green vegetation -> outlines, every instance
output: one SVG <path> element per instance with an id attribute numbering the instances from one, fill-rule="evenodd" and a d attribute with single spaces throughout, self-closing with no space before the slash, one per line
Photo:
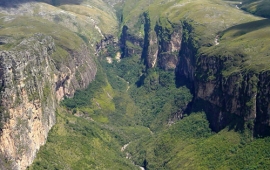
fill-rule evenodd
<path id="1" fill-rule="evenodd" d="M 270 41 L 269 30 L 270 25 L 269 24 L 269 19 L 262 19 L 264 20 L 255 21 L 237 25 L 230 28 L 226 30 L 221 33 L 220 44 L 216 46 L 202 48 L 201 51 L 204 55 L 217 57 L 223 59 L 221 60 L 226 60 L 225 64 L 224 73 L 222 73 L 226 76 L 238 71 L 249 70 L 255 73 L 259 73 L 259 72 L 269 70 L 269 57 L 270 53 L 267 47 Z"/>
<path id="2" fill-rule="evenodd" d="M 248 122 L 244 130 L 239 132 L 227 127 L 218 133 L 213 133 L 210 128 L 204 112 L 192 113 L 186 113 L 187 108 L 193 97 L 187 87 L 177 85 L 174 71 L 165 71 L 158 68 L 146 68 L 140 56 L 135 55 L 121 60 L 114 58 L 118 50 L 112 45 L 108 45 L 97 58 L 98 71 L 94 81 L 85 89 L 77 91 L 72 98 L 67 98 L 62 101 L 57 111 L 57 122 L 49 134 L 47 142 L 40 150 L 33 164 L 28 170 L 50 169 L 139 169 L 131 162 L 149 169 L 270 169 L 270 137 L 253 139 L 247 126 L 254 126 L 253 122 Z M 174 29 L 183 29 L 183 42 L 192 44 L 198 51 L 196 61 L 200 61 L 199 57 L 212 57 L 224 61 L 222 68 L 217 74 L 227 77 L 241 71 L 249 71 L 256 73 L 270 69 L 269 51 L 268 47 L 270 40 L 269 19 L 264 19 L 244 13 L 228 2 L 217 0 L 153 0 L 149 1 L 141 0 L 126 0 L 125 4 L 119 4 L 115 7 L 120 24 L 128 26 L 128 34 L 138 38 L 156 31 L 162 40 L 168 41 Z M 52 22 L 36 16 L 20 16 L 7 21 L 4 14 L 0 14 L 0 37 L 4 37 L 7 43 L 0 44 L 0 49 L 7 50 L 17 45 L 24 39 L 30 37 L 35 33 L 41 33 L 52 36 L 56 44 L 55 51 L 52 56 L 56 67 L 60 71 L 61 65 L 69 62 L 70 54 L 86 44 L 93 53 L 96 42 L 100 41 L 103 33 L 117 35 L 118 24 L 114 13 L 103 1 L 95 0 L 88 0 L 79 5 L 69 4 L 53 1 L 54 5 L 60 5 L 59 8 L 70 15 L 60 14 L 53 17 L 47 16 Z M 195 75 L 207 81 L 214 81 L 217 76 L 211 70 Z M 48 99 L 50 88 L 46 84 L 42 90 L 44 100 Z M 85 67 L 79 65 L 75 75 L 79 83 L 82 81 L 80 73 Z M 125 45 L 139 51 L 138 46 L 131 41 L 127 41 Z M 29 100 L 34 101 L 39 93 L 30 91 Z M 46 12 L 55 12 L 60 9 L 47 5 Z M 259 81 L 254 75 L 247 83 L 255 84 Z M 131 143 L 125 151 L 121 153 L 121 147 L 127 143 Z M 246 105 L 250 107 L 254 107 L 253 103 L 247 100 Z M 251 13 L 257 13 L 260 4 L 256 3 L 256 9 Z M 106 57 L 113 58 L 112 63 L 107 62 Z M 150 29 L 143 32 L 144 25 Z M 247 7 L 253 10 L 254 3 Z M 5 115 L 1 113 L 1 120 L 5 119 Z M 131 160 L 125 159 L 127 152 Z M 144 15 L 149 23 L 145 24 Z M 31 74 L 31 67 L 26 72 Z M 248 0 L 244 5 L 248 6 Z M 35 9 L 36 15 L 39 10 Z"/>
<path id="3" fill-rule="evenodd" d="M 127 151 L 130 152 L 135 163 L 145 167 L 148 169 L 268 169 L 270 164 L 269 158 L 270 154 L 269 150 L 270 148 L 269 142 L 270 138 L 258 139 L 251 139 L 240 133 L 226 128 L 217 134 L 211 132 L 208 125 L 208 122 L 204 113 L 192 113 L 191 115 L 174 124 L 169 128 L 159 133 L 137 141 L 130 144 Z"/>
<path id="4" fill-rule="evenodd" d="M 247 15 L 236 8 L 229 5 L 225 2 L 218 0 L 194 0 L 196 1 L 180 0 L 167 1 L 161 0 L 147 1 L 141 0 L 135 3 L 131 0 L 127 0 L 124 7 L 123 12 L 123 23 L 129 27 L 132 34 L 139 35 L 138 28 L 134 28 L 134 20 L 138 20 L 143 13 L 147 11 L 149 15 L 151 23 L 151 29 L 153 30 L 155 26 L 157 21 L 161 23 L 162 26 L 169 28 L 170 24 L 179 24 L 179 22 L 183 21 L 192 23 L 194 26 L 194 34 L 193 36 L 199 44 L 213 44 L 215 36 L 221 31 L 234 25 L 244 23 L 250 21 L 258 20 L 259 18 L 254 17 L 250 15 Z"/>
<path id="5" fill-rule="evenodd" d="M 88 3 L 84 5 L 64 5 L 60 6 L 60 8 L 73 14 L 75 14 L 79 21 L 83 23 L 82 26 L 88 25 L 86 26 L 91 27 L 93 28 L 90 30 L 86 30 L 83 28 L 79 27 L 79 32 L 81 32 L 81 35 L 85 34 L 87 38 L 88 36 L 90 39 L 92 35 L 95 30 L 93 26 L 95 23 L 99 27 L 102 32 L 108 34 L 115 35 L 118 33 L 117 30 L 118 25 L 116 16 L 115 15 L 112 11 L 112 10 L 107 7 L 106 6 L 104 2 L 100 1 L 99 0 L 99 4 L 94 4 L 90 2 L 86 2 Z M 86 22 L 83 20 L 89 20 L 88 16 L 89 17 L 91 17 L 92 21 L 90 22 L 94 21 L 93 25 L 88 24 L 82 22 Z"/>
<path id="6" fill-rule="evenodd" d="M 242 0 L 242 5 L 239 5 L 241 8 L 242 9 L 255 15 L 261 16 L 263 17 L 270 18 L 270 10 L 269 12 L 270 5 L 270 1 L 268 0 L 255 1 L 253 0 L 244 0 L 243 2 Z"/>
<path id="7" fill-rule="evenodd" d="M 137 169 L 128 159 L 123 159 L 124 155 L 120 152 L 121 147 L 117 138 L 117 133 L 107 127 L 93 121 L 88 120 L 84 118 L 80 117 L 73 116 L 73 115 L 65 112 L 67 111 L 60 108 L 57 112 L 57 123 L 50 132 L 47 141 L 46 145 L 41 148 L 38 155 L 33 164 L 29 169 L 37 170 L 42 169 L 49 169 L 54 170 L 59 169 Z"/>
<path id="8" fill-rule="evenodd" d="M 148 136 L 152 133 L 148 127 L 155 131 L 162 130 L 162 127 L 167 127 L 168 121 L 176 112 L 183 110 L 192 97 L 186 87 L 177 88 L 174 81 L 174 76 L 173 72 L 167 72 L 156 69 L 146 71 L 141 59 L 137 56 L 121 59 L 121 61 L 113 60 L 112 64 L 107 63 L 106 56 L 115 56 L 116 50 L 110 50 L 105 50 L 99 58 L 100 65 L 95 80 L 84 90 L 77 91 L 73 98 L 65 99 L 58 110 L 57 123 L 49 135 L 46 145 L 42 147 L 34 163 L 29 169 L 65 169 L 69 168 L 74 169 L 99 169 L 97 168 L 106 169 L 109 167 L 113 169 L 129 169 L 136 168 L 131 162 L 125 158 L 125 154 L 120 151 L 121 146 L 137 139 L 143 138 Z M 162 123 L 162 126 L 155 126 L 158 122 Z M 60 155 L 69 155 L 64 158 Z"/>
<path id="9" fill-rule="evenodd" d="M 21 42 L 24 39 L 32 36 L 37 33 L 41 33 L 52 36 L 54 39 L 57 46 L 62 48 L 65 49 L 69 49 L 71 50 L 80 48 L 81 43 L 82 45 L 82 40 L 78 37 L 72 32 L 68 30 L 63 27 L 58 25 L 51 22 L 48 22 L 39 18 L 21 16 L 23 17 L 17 17 L 8 22 L 4 21 L 6 19 L 2 18 L 0 19 L 0 23 L 4 26 L 0 28 L 1 30 L 0 36 L 8 37 L 9 38 L 13 40 L 9 43 L 3 45 L 0 47 L 7 50 Z M 13 33 L 16 32 L 16 34 Z M 72 39 L 72 41 L 69 40 Z"/>
<path id="10" fill-rule="evenodd" d="M 139 21 L 143 13 L 147 13 L 150 22 L 151 30 L 154 30 L 154 27 L 161 26 L 161 28 L 157 30 L 160 38 L 167 40 L 174 25 L 183 25 L 183 33 L 188 32 L 190 38 L 189 40 L 199 53 L 196 57 L 206 56 L 215 57 L 225 62 L 222 74 L 226 77 L 238 72 L 251 71 L 256 73 L 269 70 L 269 50 L 267 47 L 270 41 L 269 34 L 270 27 L 268 19 L 265 19 L 248 14 L 236 8 L 235 5 L 240 2 L 232 1 L 208 0 L 197 0 L 193 1 L 183 0 L 166 1 L 162 0 L 146 1 L 141 0 L 135 3 L 131 0 L 127 0 L 123 10 L 123 25 L 127 25 L 129 28 L 129 33 L 137 37 L 141 34 L 140 30 L 134 20 Z M 255 10 L 258 13 L 266 13 L 266 9 L 268 9 L 269 1 L 255 1 L 247 0 L 243 2 L 243 7 L 249 4 L 251 10 Z M 215 75 L 209 75 L 208 80 L 215 80 Z M 268 14 L 257 14 L 266 17 Z"/>
<path id="11" fill-rule="evenodd" d="M 269 138 L 253 139 L 247 129 L 242 132 L 236 132 L 227 128 L 218 133 L 212 133 L 204 112 L 184 115 L 182 120 L 178 121 L 171 119 L 173 115 L 182 110 L 183 111 L 192 98 L 187 87 L 176 87 L 173 72 L 167 72 L 157 69 L 150 69 L 146 70 L 138 56 L 124 58 L 119 62 L 107 63 L 105 56 L 110 55 L 105 52 L 100 58 L 100 66 L 95 81 L 91 83 L 87 89 L 76 93 L 74 98 L 64 100 L 62 104 L 69 109 L 60 108 L 58 112 L 58 122 L 49 135 L 48 142 L 41 150 L 31 169 L 57 168 L 61 169 L 65 168 L 80 169 L 86 168 L 95 169 L 119 168 L 126 169 L 136 168 L 129 160 L 125 159 L 125 152 L 128 152 L 135 164 L 151 169 L 264 169 L 270 166 L 269 155 Z M 120 152 L 121 146 L 131 142 L 126 151 Z M 173 123 L 169 124 L 168 120 L 172 120 Z M 69 155 L 64 158 L 60 155 Z"/>

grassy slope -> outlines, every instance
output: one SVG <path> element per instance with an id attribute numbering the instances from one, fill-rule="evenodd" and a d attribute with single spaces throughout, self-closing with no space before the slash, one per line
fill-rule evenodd
<path id="1" fill-rule="evenodd" d="M 270 42 L 270 29 L 269 19 L 262 19 L 262 20 L 250 22 L 244 24 L 240 24 L 230 28 L 221 33 L 220 45 L 207 48 L 204 48 L 201 52 L 209 56 L 216 56 L 225 57 L 229 56 L 234 58 L 232 62 L 234 62 L 233 67 L 231 65 L 224 73 L 224 75 L 229 75 L 235 71 L 244 70 L 250 70 L 254 72 L 266 71 L 270 69 L 269 64 L 270 66 L 270 52 L 268 46 Z M 239 58 L 239 56 L 240 55 L 243 57 Z"/>
<path id="2" fill-rule="evenodd" d="M 64 5 L 57 7 L 44 3 L 37 3 L 29 5 L 25 5 L 23 4 L 16 9 L 11 9 L 10 15 L 8 11 L 3 10 L 0 21 L 1 23 L 1 37 L 11 37 L 14 39 L 9 44 L 2 46 L 6 49 L 13 45 L 20 42 L 24 38 L 28 37 L 36 33 L 42 33 L 53 36 L 57 46 L 67 47 L 69 49 L 77 49 L 83 42 L 80 40 L 84 40 L 86 44 L 89 44 L 91 48 L 104 37 L 100 34 L 109 34 L 116 35 L 118 25 L 116 17 L 112 9 L 107 6 L 103 1 L 95 0 L 89 0 L 81 3 L 81 5 L 73 5 L 65 2 Z M 18 13 L 22 15 L 17 15 Z"/>
<path id="3" fill-rule="evenodd" d="M 232 7 L 228 4 L 222 1 L 218 0 L 198 0 L 192 1 L 184 0 L 162 1 L 164 0 L 144 1 L 140 1 L 135 4 L 131 0 L 127 0 L 125 7 L 123 11 L 124 19 L 124 23 L 131 26 L 132 30 L 134 25 L 132 24 L 142 12 L 149 11 L 150 17 L 152 21 L 152 28 L 154 28 L 156 21 L 161 17 L 165 17 L 169 19 L 172 23 L 178 23 L 185 20 L 190 21 L 194 24 L 195 33 L 201 36 L 201 39 L 206 37 L 210 38 L 214 37 L 217 33 L 230 27 L 238 24 L 243 23 L 250 21 L 258 20 L 259 18 L 254 17 Z"/>
<path id="4" fill-rule="evenodd" d="M 12 40 L 10 41 L 12 42 L 2 45 L 2 49 L 8 49 L 20 42 L 25 38 L 29 37 L 37 33 L 41 33 L 52 36 L 56 42 L 55 41 L 56 45 L 60 46 L 65 47 L 68 49 L 74 49 L 79 48 L 79 47 L 83 42 L 77 35 L 72 32 L 68 30 L 67 30 L 63 27 L 39 18 L 33 17 L 22 16 L 20 17 L 16 17 L 16 18 L 6 22 L 4 16 L 0 21 L 2 26 L 1 29 L 0 36 L 5 37 Z M 68 40 L 73 38 L 73 41 Z"/>
<path id="5" fill-rule="evenodd" d="M 160 18 L 167 18 L 171 23 L 188 22 L 192 27 L 192 37 L 195 45 L 200 49 L 200 53 L 206 54 L 210 56 L 223 57 L 229 55 L 236 61 L 233 67 L 226 68 L 228 71 L 224 74 L 229 75 L 235 71 L 246 70 L 250 70 L 258 72 L 270 69 L 269 66 L 270 62 L 269 57 L 270 50 L 266 47 L 270 43 L 269 32 L 270 28 L 269 21 L 263 18 L 256 17 L 236 8 L 231 2 L 216 0 L 198 0 L 192 1 L 184 0 L 164 1 L 160 0 L 150 1 L 139 1 L 135 4 L 131 0 L 127 0 L 123 13 L 124 17 L 124 24 L 128 25 L 132 31 L 129 31 L 136 35 L 140 35 L 140 29 L 134 27 L 138 26 L 135 21 L 138 19 L 143 12 L 148 11 L 150 16 L 152 29 L 154 28 L 156 21 Z M 170 29 L 170 24 L 165 22 L 160 24 Z M 238 59 L 238 55 L 246 56 L 243 61 Z M 216 46 L 215 41 L 216 36 L 219 37 L 218 41 L 220 44 Z M 264 10 L 259 5 L 256 7 L 258 11 Z M 259 1 L 265 3 L 267 1 Z M 223 52 L 227 50 L 227 54 Z"/>
<path id="6" fill-rule="evenodd" d="M 81 3 L 81 5 L 72 5 L 68 4 L 60 6 L 59 7 L 64 10 L 70 12 L 78 17 L 78 19 L 83 20 L 81 21 L 89 20 L 89 18 L 93 19 L 96 25 L 99 27 L 103 34 L 107 34 L 116 35 L 118 32 L 118 24 L 116 16 L 113 9 L 108 6 L 107 4 L 100 0 L 86 0 Z M 80 29 L 86 31 L 86 27 Z M 91 39 L 91 36 L 87 38 Z"/>
<path id="7" fill-rule="evenodd" d="M 129 149 L 136 163 L 142 165 L 146 157 L 150 169 L 230 169 L 255 169 L 269 167 L 269 138 L 257 139 L 251 142 L 243 143 L 248 137 L 232 131 L 225 130 L 217 134 L 212 134 L 209 129 L 203 113 L 194 114 L 168 128 L 167 123 L 168 117 L 175 111 L 174 104 L 174 91 L 182 91 L 173 86 L 163 87 L 154 81 L 163 73 L 155 70 L 145 74 L 146 78 L 143 86 L 137 89 L 136 82 L 142 73 L 143 69 L 138 59 L 128 58 L 118 64 L 112 65 L 102 64 L 108 75 L 102 74 L 100 79 L 90 85 L 89 91 L 79 92 L 78 100 L 84 95 L 84 102 L 74 108 L 70 107 L 67 111 L 61 107 L 58 111 L 58 123 L 49 134 L 48 143 L 42 148 L 30 169 L 73 169 L 136 169 L 129 161 L 125 160 L 125 155 L 120 152 L 120 147 L 128 142 L 133 141 Z M 244 34 L 234 36 L 235 32 L 244 29 L 240 26 L 231 27 L 235 25 L 248 22 L 263 22 L 258 18 L 251 16 L 228 6 L 224 2 L 212 0 L 192 1 L 168 1 L 156 0 L 149 8 L 153 28 L 158 16 L 168 17 L 170 21 L 177 23 L 184 18 L 195 26 L 195 40 L 202 44 L 213 43 L 216 34 L 222 33 L 220 46 L 234 40 L 236 45 L 241 45 L 241 41 L 247 41 L 250 33 L 257 35 L 251 28 Z M 19 40 L 24 36 L 29 36 L 34 32 L 45 32 L 54 37 L 58 44 L 72 48 L 83 42 L 76 34 L 64 31 L 64 27 L 38 19 L 26 17 L 22 17 L 8 23 L 7 29 L 3 28 L 0 33 L 3 36 L 12 36 Z M 132 25 L 140 13 L 148 9 L 146 1 L 128 1 L 132 6 L 124 9 L 124 23 Z M 60 7 L 82 18 L 86 17 L 84 12 L 93 11 L 97 13 L 98 9 L 78 8 L 74 6 L 65 5 Z M 149 126 L 157 132 L 151 136 L 147 128 L 141 125 Z M 207 52 L 214 48 L 214 52 L 222 47 L 218 47 L 203 49 Z M 30 30 L 25 28 L 29 25 L 35 25 Z M 131 89 L 127 91 L 128 85 L 126 81 L 130 82 Z M 74 44 L 69 44 L 69 40 L 74 38 Z M 157 10 L 158 6 L 165 11 Z M 55 29 L 61 32 L 54 34 Z M 187 12 L 192 9 L 197 12 Z M 136 34 L 141 29 L 135 29 Z M 246 35 L 245 39 L 238 38 Z M 259 29 L 267 29 L 267 26 Z M 50 28 L 44 27 L 49 24 Z M 173 80 L 168 83 L 174 84 Z M 106 30 L 107 26 L 101 29 Z M 19 33 L 14 35 L 14 31 Z M 9 48 L 6 44 L 5 48 Z"/>
<path id="8" fill-rule="evenodd" d="M 239 5 L 241 8 L 242 9 L 255 15 L 256 15 L 268 18 L 270 17 L 270 10 L 269 12 L 270 5 L 270 1 L 268 0 L 262 0 L 258 1 L 250 0 L 244 0 L 243 2 L 242 0 L 242 5 Z"/>

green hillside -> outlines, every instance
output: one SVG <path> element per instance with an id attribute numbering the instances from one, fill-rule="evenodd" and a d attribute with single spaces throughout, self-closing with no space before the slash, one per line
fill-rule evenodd
<path id="1" fill-rule="evenodd" d="M 31 8 L 22 4 L 18 9 L 18 13 L 1 9 L 0 18 L 0 50 L 8 50 L 16 46 L 26 38 L 39 33 L 51 36 L 54 40 L 56 47 L 52 55 L 55 64 L 68 63 L 68 54 L 86 45 L 94 58 L 98 71 L 93 82 L 85 89 L 76 91 L 72 98 L 65 97 L 59 104 L 56 114 L 57 122 L 48 135 L 47 143 L 41 147 L 32 165 L 26 168 L 30 170 L 48 169 L 52 170 L 73 169 L 113 169 L 143 169 L 147 170 L 162 169 L 166 170 L 187 169 L 270 169 L 270 138 L 261 136 L 254 133 L 255 119 L 241 115 L 231 115 L 218 101 L 226 95 L 227 82 L 233 81 L 236 89 L 244 88 L 240 94 L 241 101 L 232 106 L 232 110 L 244 102 L 246 106 L 258 108 L 260 104 L 269 109 L 268 99 L 269 89 L 267 82 L 259 81 L 260 75 L 270 70 L 269 49 L 270 37 L 269 1 L 256 1 L 244 0 L 242 4 L 237 1 L 209 0 L 135 0 L 116 1 L 88 0 L 81 1 L 61 0 L 59 1 L 44 1 L 31 5 Z M 156 41 L 149 41 L 158 47 L 171 45 L 170 41 L 172 33 L 175 29 L 181 30 L 181 49 L 177 52 L 166 51 L 165 54 L 176 52 L 178 59 L 183 56 L 190 59 L 188 64 L 191 68 L 193 82 L 179 76 L 179 64 L 175 70 L 165 70 L 159 67 L 150 68 L 146 66 L 144 52 L 149 35 L 157 33 L 157 25 L 162 29 Z M 230 115 L 234 122 L 230 122 L 222 129 L 216 132 L 211 127 L 209 118 L 210 112 L 194 106 L 214 103 L 225 115 Z M 265 126 L 268 126 L 269 113 L 260 117 Z M 122 44 L 123 28 L 127 29 L 127 42 Z M 131 51 L 129 56 L 124 56 L 123 46 L 128 46 Z M 265 97 L 256 97 L 258 90 L 266 93 Z M 223 101 L 224 105 L 234 99 L 231 93 L 229 98 Z M 209 102 L 193 104 L 198 100 L 202 100 L 204 96 Z M 266 103 L 258 103 L 255 99 L 260 99 Z M 230 76 L 235 75 L 236 79 L 229 80 Z M 76 69 L 90 69 L 77 66 Z M 213 96 L 209 95 L 211 90 L 215 92 Z M 251 85 L 258 86 L 264 84 L 257 89 Z M 223 119 L 221 114 L 215 117 Z M 0 153 L 0 164 L 3 159 Z M 197 90 L 199 86 L 205 88 Z M 176 65 L 182 62 L 177 60 Z M 204 91 L 197 95 L 199 90 Z M 256 106 L 251 102 L 255 100 Z M 246 98 L 246 93 L 251 95 Z M 188 52 L 182 55 L 182 51 Z M 109 39 L 112 35 L 113 40 Z"/>
<path id="2" fill-rule="evenodd" d="M 241 9 L 246 10 L 248 12 L 252 13 L 252 14 L 268 18 L 270 17 L 270 13 L 269 10 L 270 4 L 269 0 L 253 1 L 255 0 L 243 0 L 241 6 L 240 4 Z"/>

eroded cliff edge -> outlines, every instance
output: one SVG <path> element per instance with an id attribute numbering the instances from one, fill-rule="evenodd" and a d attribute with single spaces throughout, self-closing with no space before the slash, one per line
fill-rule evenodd
<path id="1" fill-rule="evenodd" d="M 254 136 L 262 136 L 269 135 L 270 131 L 269 116 L 270 105 L 269 80 L 269 68 L 262 63 L 249 58 L 255 58 L 253 53 L 249 52 L 251 47 L 241 47 L 237 48 L 238 44 L 233 47 L 230 43 L 236 41 L 239 35 L 227 33 L 233 30 L 241 30 L 243 26 L 248 26 L 255 23 L 265 25 L 264 20 L 249 22 L 224 30 L 220 29 L 216 35 L 201 34 L 201 30 L 207 32 L 208 25 L 201 24 L 199 27 L 197 22 L 189 19 L 181 19 L 180 22 L 172 22 L 168 17 L 163 17 L 152 19 L 148 11 L 138 16 L 139 22 L 143 25 L 144 31 L 144 36 L 140 36 L 141 32 L 133 28 L 132 24 L 123 26 L 122 41 L 123 50 L 124 57 L 132 55 L 140 55 L 148 68 L 157 67 L 166 70 L 174 70 L 177 83 L 188 85 L 193 93 L 194 97 L 193 101 L 190 105 L 189 109 L 196 111 L 205 110 L 212 130 L 217 132 L 227 126 L 242 131 L 249 128 Z M 253 42 L 251 38 L 246 35 L 245 40 L 247 44 Z M 261 27 L 256 28 L 257 33 L 261 31 Z M 254 30 L 249 30 L 244 34 L 248 34 Z M 221 41 L 222 45 L 217 41 Z M 264 53 L 260 55 L 268 55 Z"/>
<path id="2" fill-rule="evenodd" d="M 82 44 L 79 49 L 69 50 L 69 54 L 66 56 L 68 62 L 57 63 L 53 58 L 57 51 L 52 37 L 41 34 L 35 34 L 35 35 L 22 41 L 19 45 L 7 51 L 0 51 L 1 66 L 0 70 L 1 86 L 1 124 L 0 147 L 1 154 L 6 158 L 6 162 L 9 162 L 13 169 L 24 169 L 31 164 L 35 156 L 41 145 L 45 144 L 48 133 L 51 128 L 55 123 L 55 114 L 56 108 L 59 102 L 64 96 L 69 97 L 73 96 L 75 90 L 85 88 L 95 77 L 97 69 L 93 57 L 90 53 L 86 45 Z"/>
<path id="3" fill-rule="evenodd" d="M 244 64 L 247 59 L 247 54 L 240 50 L 236 52 L 229 48 L 218 54 L 214 53 L 205 53 L 202 49 L 198 49 L 194 43 L 195 42 L 192 36 L 183 35 L 184 42 L 182 44 L 177 72 L 177 74 L 179 79 L 185 79 L 189 82 L 191 82 L 194 93 L 193 109 L 198 110 L 202 109 L 206 111 L 210 126 L 214 131 L 218 131 L 229 125 L 234 128 L 241 130 L 248 128 L 254 132 L 254 135 L 269 135 L 269 71 L 265 70 L 257 70 L 245 68 Z M 185 23 L 186 32 L 192 33 L 193 29 L 191 25 Z"/>

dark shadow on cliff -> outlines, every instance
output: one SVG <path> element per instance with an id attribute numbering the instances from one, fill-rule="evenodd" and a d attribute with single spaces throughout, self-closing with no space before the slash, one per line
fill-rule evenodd
<path id="1" fill-rule="evenodd" d="M 224 31 L 223 33 L 226 34 L 227 32 L 236 31 L 232 36 L 233 38 L 244 35 L 245 34 L 252 33 L 250 32 L 256 31 L 263 28 L 268 27 L 270 27 L 270 19 L 261 19 L 263 20 L 249 22 L 247 23 L 237 25 L 230 28 Z"/>
<path id="2" fill-rule="evenodd" d="M 231 130 L 232 130 L 240 132 L 244 132 L 245 128 L 245 122 L 243 118 L 244 117 L 241 117 L 237 115 L 228 113 L 226 114 L 229 114 L 229 121 L 230 121 L 228 126 L 230 131 Z"/>
<path id="3" fill-rule="evenodd" d="M 190 107 L 189 113 L 195 112 L 199 112 L 203 111 L 206 113 L 207 119 L 209 122 L 209 126 L 213 132 L 218 132 L 227 127 L 230 129 L 228 130 L 235 130 L 233 131 L 243 132 L 245 128 L 245 123 L 242 117 L 232 114 L 226 112 L 222 113 L 222 118 L 220 118 L 220 112 L 222 112 L 222 108 L 220 108 L 214 105 L 207 101 L 205 101 L 201 99 L 194 99 L 192 102 L 192 106 L 188 106 Z"/>
<path id="4" fill-rule="evenodd" d="M 177 88 L 184 86 L 186 86 L 189 90 L 190 88 L 191 93 L 194 94 L 194 83 L 188 80 L 186 77 L 178 75 L 178 73 L 176 70 L 175 75 L 176 75 L 175 78 L 175 84 Z"/>
<path id="5" fill-rule="evenodd" d="M 135 83 L 137 87 L 138 88 L 142 86 L 143 86 L 145 78 L 146 78 L 145 74 L 143 74 L 143 76 L 142 74 L 137 82 L 135 82 Z"/>
<path id="6" fill-rule="evenodd" d="M 82 0 L 1 0 L 0 3 L 0 7 L 12 8 L 16 8 L 17 7 L 21 4 L 29 2 L 42 2 L 50 4 L 54 6 L 56 6 L 68 4 L 78 5 L 82 3 L 84 1 Z"/>
<path id="7" fill-rule="evenodd" d="M 257 137 L 265 137 L 270 136 L 270 128 L 269 126 L 258 123 L 255 123 L 254 132 L 254 136 Z"/>

